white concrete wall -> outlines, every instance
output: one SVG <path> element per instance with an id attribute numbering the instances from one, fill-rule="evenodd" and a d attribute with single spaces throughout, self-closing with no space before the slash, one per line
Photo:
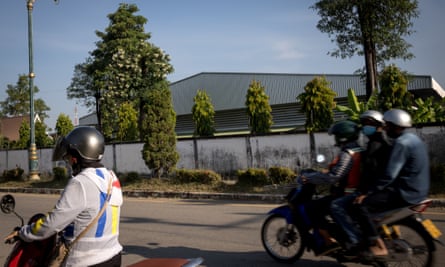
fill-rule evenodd
<path id="1" fill-rule="evenodd" d="M 176 149 L 180 156 L 177 164 L 176 167 L 180 169 L 187 169 L 194 168 L 195 165 L 194 148 L 193 140 L 183 140 L 178 142 L 177 141 L 177 145 Z"/>
<path id="2" fill-rule="evenodd" d="M 209 169 L 219 173 L 227 173 L 235 170 L 242 169 L 247 167 L 246 142 L 244 137 L 235 137 L 231 138 L 226 137 L 219 139 L 207 139 L 197 140 L 198 158 L 198 167 L 201 169 Z M 188 167 L 194 168 L 194 166 L 190 166 Z"/>
<path id="3" fill-rule="evenodd" d="M 268 168 L 272 166 L 281 166 L 296 169 L 309 167 L 310 157 L 309 138 L 308 134 L 283 134 L 279 135 L 255 136 L 226 137 L 179 140 L 176 148 L 180 156 L 176 168 L 192 169 L 196 167 L 200 169 L 210 169 L 222 174 L 252 167 L 259 168 Z M 142 158 L 141 151 L 143 147 L 143 143 L 130 143 L 128 144 L 114 144 L 106 146 L 104 157 L 102 161 L 106 167 L 114 169 L 118 172 L 123 173 L 134 171 L 141 174 L 151 174 Z M 445 131 L 444 127 L 426 127 L 419 129 L 412 129 L 427 143 L 432 163 L 445 163 L 445 144 L 443 140 Z M 11 150 L 9 151 L 0 151 L 0 173 L 18 166 L 28 172 L 28 150 Z M 326 133 L 317 133 L 315 139 L 317 152 L 326 155 L 328 162 L 339 151 L 334 146 L 334 138 Z M 51 173 L 54 164 L 51 160 L 52 149 L 42 149 L 38 151 L 39 163 L 39 169 L 41 173 Z"/>

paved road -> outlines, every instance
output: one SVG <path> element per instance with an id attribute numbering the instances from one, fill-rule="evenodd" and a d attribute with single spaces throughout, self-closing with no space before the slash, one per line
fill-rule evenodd
<path id="1" fill-rule="evenodd" d="M 290 266 L 276 263 L 265 253 L 260 241 L 260 228 L 266 212 L 277 205 L 260 203 L 243 202 L 160 199 L 146 199 L 126 198 L 121 219 L 121 242 L 124 246 L 125 253 L 123 259 L 124 266 L 149 257 L 201 257 L 205 258 L 204 266 L 221 267 L 226 266 L 261 267 Z M 34 213 L 48 210 L 54 205 L 57 195 L 14 194 L 17 200 L 16 211 L 28 218 Z M 343 266 L 326 257 L 315 257 L 310 254 L 305 254 L 302 260 L 293 266 L 305 266 L 337 267 Z M 11 215 L 0 214 L 0 235 L 5 235 L 19 222 Z M 445 210 L 433 209 L 426 215 L 435 221 L 438 227 L 445 233 Z M 6 256 L 11 247 L 0 243 L 0 263 L 4 262 Z M 439 248 L 438 255 L 440 259 L 437 266 L 445 266 L 445 248 Z M 347 264 L 348 267 L 361 266 L 354 264 Z"/>

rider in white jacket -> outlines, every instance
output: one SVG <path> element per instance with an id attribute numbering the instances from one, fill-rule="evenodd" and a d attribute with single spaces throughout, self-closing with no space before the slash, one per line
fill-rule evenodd
<path id="1" fill-rule="evenodd" d="M 101 133 L 91 127 L 77 127 L 65 137 L 59 139 L 54 150 L 53 161 L 64 160 L 72 167 L 74 176 L 68 183 L 54 209 L 44 218 L 31 225 L 25 226 L 20 230 L 19 237 L 25 241 L 41 240 L 50 237 L 56 233 L 64 230 L 64 234 L 67 240 L 71 241 L 85 229 L 95 218 L 103 206 L 107 204 L 106 209 L 99 219 L 73 246 L 66 261 L 65 266 L 120 266 L 122 245 L 118 242 L 120 210 L 123 200 L 119 181 L 112 171 L 107 170 L 100 162 L 104 152 L 104 139 Z M 107 190 L 111 183 L 111 195 L 107 200 Z"/>

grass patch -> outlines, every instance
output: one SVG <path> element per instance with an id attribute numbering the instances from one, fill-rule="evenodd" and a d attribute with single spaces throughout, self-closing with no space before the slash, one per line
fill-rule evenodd
<path id="1" fill-rule="evenodd" d="M 222 181 L 215 183 L 185 182 L 178 182 L 178 180 L 171 178 L 147 178 L 139 177 L 135 178 L 133 177 L 127 181 L 125 178 L 121 180 L 121 184 L 123 191 L 130 191 L 134 190 L 143 191 L 155 191 L 178 192 L 206 192 L 229 193 L 266 193 L 270 191 L 260 186 L 249 186 L 235 183 L 232 181 Z M 26 180 L 16 181 L 10 181 L 0 180 L 0 187 L 7 188 L 41 188 L 62 189 L 65 187 L 68 180 L 62 180 L 41 176 L 41 180 L 37 181 Z"/>
<path id="2" fill-rule="evenodd" d="M 210 177 L 216 176 L 214 173 L 207 171 L 198 172 L 194 171 L 185 174 L 180 172 L 180 178 L 176 177 L 166 178 L 154 178 L 142 177 L 133 173 L 123 174 L 117 175 L 119 176 L 123 191 L 154 191 L 177 192 L 193 192 L 238 193 L 287 194 L 290 189 L 289 184 L 289 177 L 294 177 L 293 172 L 289 175 L 285 172 L 286 175 L 281 175 L 282 171 L 280 169 L 280 177 L 283 176 L 281 183 L 275 184 L 251 183 L 252 180 L 256 181 L 258 176 L 257 174 L 248 173 L 247 179 L 244 172 L 240 175 L 230 180 L 226 179 L 212 179 L 211 182 L 201 182 L 194 179 L 208 173 Z M 53 178 L 47 175 L 40 175 L 41 179 L 37 181 L 27 179 L 23 177 L 18 180 L 10 180 L 0 176 L 0 187 L 5 188 L 39 188 L 62 189 L 66 186 L 68 179 Z M 445 184 L 443 179 L 438 179 L 434 174 L 432 181 L 430 193 L 430 198 L 445 198 Z M 319 193 L 325 194 L 329 192 L 328 190 L 329 186 L 317 186 Z M 246 181 L 237 182 L 240 177 Z M 441 168 L 440 173 L 444 173 Z M 208 181 L 208 177 L 203 181 Z"/>

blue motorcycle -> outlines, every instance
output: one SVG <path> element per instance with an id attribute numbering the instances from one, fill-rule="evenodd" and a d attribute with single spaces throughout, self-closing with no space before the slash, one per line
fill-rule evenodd
<path id="1" fill-rule="evenodd" d="M 435 241 L 442 244 L 438 239 L 441 233 L 431 220 L 423 218 L 422 214 L 431 204 L 433 200 L 426 200 L 415 205 L 375 214 L 374 220 L 389 252 L 389 257 L 382 259 L 371 259 L 347 254 L 347 238 L 342 229 L 328 215 L 329 226 L 327 230 L 330 234 L 339 244 L 341 248 L 326 255 L 335 259 L 340 263 L 351 262 L 380 267 L 393 266 L 410 266 L 429 267 L 434 266 Z M 297 186 L 292 188 L 285 198 L 287 203 L 270 211 L 262 226 L 261 233 L 262 243 L 267 253 L 275 260 L 282 263 L 293 263 L 300 259 L 305 251 L 312 252 L 316 255 L 323 244 L 323 239 L 313 227 L 307 212 L 307 203 L 317 196 L 315 185 L 301 182 L 301 178 L 297 177 Z M 306 170 L 305 176 L 312 170 Z"/>

